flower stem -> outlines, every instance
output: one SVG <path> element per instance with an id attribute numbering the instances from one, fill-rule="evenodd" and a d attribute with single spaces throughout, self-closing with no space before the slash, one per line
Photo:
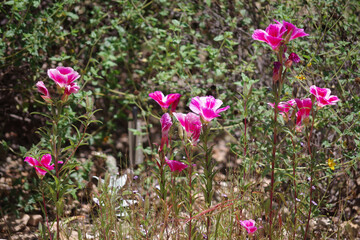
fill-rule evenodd
<path id="1" fill-rule="evenodd" d="M 296 231 L 297 213 L 297 190 L 296 177 L 296 173 L 295 168 L 296 170 L 296 159 L 295 144 L 293 140 L 293 138 L 290 134 L 290 137 L 292 142 L 294 154 L 293 155 L 293 175 L 294 193 L 294 227 L 293 236 L 293 240 L 295 240 L 296 235 Z"/>
<path id="2" fill-rule="evenodd" d="M 188 159 L 189 164 L 188 171 L 188 184 L 189 188 L 188 192 L 189 202 L 189 221 L 188 228 L 189 226 L 188 232 L 189 240 L 193 239 L 192 238 L 192 166 L 192 158 L 191 153 L 189 154 L 187 150 L 186 152 Z M 186 147 L 185 148 L 186 150 Z"/>
<path id="3" fill-rule="evenodd" d="M 310 158 L 310 174 L 309 193 L 309 208 L 307 220 L 306 228 L 304 236 L 304 240 L 306 240 L 308 232 L 312 209 L 312 195 L 313 187 L 312 189 L 313 171 L 313 157 L 310 144 L 311 142 L 311 138 L 313 130 L 315 117 L 315 112 L 313 108 L 312 110 L 312 123 L 310 132 L 308 135 L 307 143 L 308 147 L 308 150 Z"/>
<path id="4" fill-rule="evenodd" d="M 45 201 L 44 192 L 42 188 L 41 192 L 42 192 L 43 203 L 44 207 L 45 219 L 47 226 L 49 234 L 50 240 L 52 240 L 52 235 L 50 230 L 48 218 L 47 213 L 46 205 Z"/>

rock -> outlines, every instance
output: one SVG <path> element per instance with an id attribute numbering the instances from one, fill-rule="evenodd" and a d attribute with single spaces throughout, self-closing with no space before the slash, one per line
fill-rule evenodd
<path id="1" fill-rule="evenodd" d="M 26 226 L 30 218 L 30 216 L 26 214 L 23 214 L 18 220 L 15 216 L 11 216 L 7 215 L 1 220 L 0 225 L 0 229 L 4 229 L 11 232 L 18 232 L 24 229 Z M 8 229 L 9 228 L 11 229 Z"/>
<path id="2" fill-rule="evenodd" d="M 43 218 L 40 214 L 36 214 L 34 215 L 30 215 L 30 218 L 28 222 L 28 225 L 32 226 L 36 226 L 34 227 L 38 226 L 39 222 L 40 222 L 44 219 Z"/>
<path id="3" fill-rule="evenodd" d="M 116 161 L 115 157 L 114 157 L 110 155 L 109 155 L 107 156 L 106 157 L 106 161 L 107 169 L 111 176 L 112 175 L 117 175 L 119 171 L 117 167 Z"/>

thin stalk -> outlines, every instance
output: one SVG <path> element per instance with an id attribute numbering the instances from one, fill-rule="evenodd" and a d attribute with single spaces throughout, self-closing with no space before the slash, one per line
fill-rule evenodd
<path id="1" fill-rule="evenodd" d="M 189 217 L 188 228 L 189 226 L 188 232 L 189 240 L 193 239 L 192 238 L 192 166 L 192 151 L 189 152 L 186 148 L 186 145 L 185 148 L 185 152 L 187 156 L 189 164 L 188 171 L 188 185 L 189 189 L 188 191 L 189 207 L 188 212 L 189 210 Z M 192 148 L 191 144 L 190 147 L 191 148 Z"/>
<path id="2" fill-rule="evenodd" d="M 296 157 L 295 148 L 295 144 L 293 140 L 293 138 L 290 134 L 290 137 L 292 142 L 294 154 L 293 155 L 293 175 L 294 193 L 294 216 L 295 214 L 294 221 L 294 227 L 293 236 L 293 240 L 295 240 L 296 235 L 296 231 L 297 213 L 297 192 L 296 175 L 296 170 L 295 172 L 296 166 Z"/>
<path id="3" fill-rule="evenodd" d="M 53 107 L 52 112 L 54 117 L 54 121 L 52 129 L 52 137 L 53 135 L 52 142 L 53 146 L 52 147 L 53 155 L 54 153 L 55 163 L 56 177 L 59 181 L 59 164 L 58 164 L 60 152 L 61 144 L 61 138 L 58 139 L 58 125 L 60 118 L 60 117 L 62 110 L 62 105 L 60 102 L 56 103 L 56 109 L 54 108 Z M 56 206 L 56 216 L 57 236 L 57 240 L 60 240 L 60 233 L 59 214 L 59 210 Z M 56 201 L 55 206 L 59 205 L 57 204 L 59 200 L 60 189 L 56 189 Z"/>
<path id="4" fill-rule="evenodd" d="M 205 134 L 204 135 L 204 143 L 205 159 L 205 163 L 206 171 L 205 169 L 206 183 L 206 188 L 205 186 L 206 192 L 205 200 L 206 202 L 207 208 L 210 208 L 211 204 L 212 188 L 212 170 L 213 172 L 211 161 L 211 156 L 209 156 L 209 152 L 207 147 L 208 141 L 208 136 L 210 129 L 208 125 L 204 125 L 203 128 Z M 210 216 L 206 216 L 207 220 L 206 219 L 207 225 L 207 236 L 209 239 L 210 233 L 210 229 L 211 221 Z"/>
<path id="5" fill-rule="evenodd" d="M 160 153 L 160 186 L 160 197 L 165 203 L 166 199 L 166 193 L 165 184 L 166 186 L 165 177 L 164 167 L 165 165 L 165 154 L 163 150 Z"/>
<path id="6" fill-rule="evenodd" d="M 43 203 L 44 207 L 45 219 L 47 226 L 49 234 L 50 240 L 52 240 L 52 235 L 50 230 L 48 218 L 47 213 L 46 205 L 45 200 L 44 193 L 43 188 L 41 192 L 42 192 Z"/>
<path id="7" fill-rule="evenodd" d="M 314 125 L 315 116 L 315 112 L 312 108 L 312 123 L 310 132 L 308 136 L 308 140 L 307 142 L 309 155 L 310 155 L 310 174 L 309 193 L 309 205 L 310 205 L 308 214 L 306 228 L 304 236 L 304 240 L 306 240 L 308 232 L 310 219 L 312 210 L 312 190 L 313 170 L 313 157 L 310 144 L 312 134 Z"/>
<path id="8" fill-rule="evenodd" d="M 245 101 L 244 104 L 244 110 L 245 114 L 244 123 L 244 148 L 243 152 L 244 162 L 245 162 L 247 151 L 247 140 L 246 136 L 247 132 L 247 106 L 246 108 L 247 102 L 247 96 L 244 101 Z M 246 177 L 246 173 L 245 168 L 244 166 L 243 179 L 244 181 Z M 251 166 L 249 163 L 249 171 L 250 173 Z"/>
<path id="9" fill-rule="evenodd" d="M 269 218 L 269 239 L 271 240 L 272 238 L 272 234 L 273 212 L 273 207 L 274 185 L 274 174 L 275 170 L 277 139 L 277 119 L 278 111 L 279 95 L 281 91 L 282 85 L 284 78 L 285 74 L 286 73 L 282 74 L 283 68 L 283 60 L 282 56 L 283 52 L 283 47 L 281 46 L 278 53 L 277 54 L 277 58 L 278 60 L 281 64 L 279 71 L 279 80 L 277 81 L 273 81 L 273 92 L 275 100 L 274 109 L 274 123 L 273 144 L 272 154 L 271 171 L 271 182 L 270 197 Z"/>
<path id="10" fill-rule="evenodd" d="M 269 238 L 271 240 L 272 238 L 272 227 L 273 213 L 272 204 L 273 206 L 274 180 L 275 165 L 276 157 L 276 148 L 277 140 L 276 142 L 277 136 L 277 124 L 278 104 L 278 95 L 276 89 L 275 95 L 274 115 L 274 125 L 273 144 L 272 156 L 271 169 L 271 180 L 270 197 L 269 224 L 270 225 Z"/>

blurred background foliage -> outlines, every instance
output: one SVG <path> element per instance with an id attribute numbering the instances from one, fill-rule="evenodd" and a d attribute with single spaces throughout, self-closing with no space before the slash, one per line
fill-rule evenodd
<path id="1" fill-rule="evenodd" d="M 36 128 L 46 123 L 41 116 L 29 114 L 34 111 L 40 112 L 44 106 L 39 103 L 40 97 L 35 88 L 35 83 L 42 80 L 50 87 L 51 81 L 47 76 L 47 69 L 61 65 L 72 67 L 82 75 L 79 83 L 86 95 L 93 96 L 96 109 L 103 109 L 95 115 L 103 124 L 93 128 L 92 148 L 103 150 L 119 159 L 127 159 L 127 147 L 118 143 L 120 138 L 127 134 L 128 121 L 132 116 L 134 106 L 140 107 L 139 116 L 148 123 L 145 130 L 155 134 L 149 136 L 149 149 L 154 138 L 160 134 L 149 128 L 160 125 L 151 113 L 160 116 L 160 109 L 155 102 L 149 100 L 148 94 L 156 90 L 162 91 L 166 94 L 177 92 L 183 95 L 179 111 L 186 111 L 190 97 L 201 95 L 212 95 L 223 100 L 224 104 L 232 106 L 219 121 L 226 131 L 233 137 L 231 142 L 227 143 L 232 153 L 230 162 L 243 155 L 244 145 L 248 148 L 245 158 L 255 168 L 268 168 L 272 113 L 267 104 L 271 100 L 272 63 L 275 59 L 269 46 L 252 40 L 251 35 L 255 29 L 264 29 L 275 19 L 289 21 L 311 35 L 291 42 L 287 53 L 296 52 L 302 60 L 289 74 L 283 97 L 284 101 L 294 97 L 305 97 L 311 85 L 330 88 L 342 100 L 337 106 L 319 113 L 314 143 L 320 149 L 318 163 L 325 165 L 327 157 L 335 158 L 340 163 L 353 163 L 348 165 L 349 175 L 359 158 L 360 112 L 359 33 L 360 2 L 356 0 L 252 1 L 212 0 L 175 1 L 161 0 L 119 0 L 115 1 L 89 0 L 42 1 L 28 0 L 4 1 L 0 5 L 0 134 L 2 142 L 0 161 L 4 162 L 11 150 L 21 156 L 28 149 L 39 141 L 39 136 L 35 134 Z M 285 162 L 292 153 L 291 143 L 283 145 L 282 158 Z M 68 111 L 77 111 L 77 105 Z M 244 134 L 245 122 L 248 133 Z"/>

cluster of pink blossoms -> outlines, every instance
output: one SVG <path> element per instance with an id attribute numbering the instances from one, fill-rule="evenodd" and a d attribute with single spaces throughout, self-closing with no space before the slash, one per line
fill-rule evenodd
<path id="1" fill-rule="evenodd" d="M 75 81 L 76 80 L 80 77 L 79 73 L 73 70 L 73 68 L 69 67 L 58 67 L 55 69 L 49 69 L 47 73 L 50 78 L 56 83 L 59 90 L 59 91 L 63 93 L 63 95 L 62 100 L 66 100 L 70 94 L 78 92 L 80 88 Z M 37 82 L 36 86 L 39 92 L 43 94 L 41 97 L 47 102 L 51 102 L 51 98 L 48 90 L 45 85 L 43 81 L 38 81 L 40 82 Z"/>
<path id="2" fill-rule="evenodd" d="M 270 45 L 273 50 L 277 51 L 282 44 L 286 44 L 290 41 L 299 37 L 304 37 L 310 35 L 306 33 L 305 34 L 304 29 L 300 29 L 296 27 L 292 24 L 288 22 L 284 21 L 281 24 L 280 22 L 275 20 L 276 24 L 271 24 L 264 30 L 266 31 L 259 29 L 255 30 L 252 36 L 253 39 L 265 42 Z"/>
<path id="3" fill-rule="evenodd" d="M 185 131 L 187 140 L 188 139 L 194 147 L 199 140 L 203 124 L 207 125 L 212 119 L 220 116 L 219 113 L 227 110 L 230 106 L 219 108 L 223 103 L 222 101 L 211 96 L 199 97 L 195 97 L 192 99 L 189 108 L 194 111 L 186 114 L 182 113 L 176 113 L 175 111 L 180 99 L 181 95 L 176 93 L 165 96 L 162 92 L 157 91 L 149 94 L 149 96 L 157 102 L 165 112 L 171 105 L 171 109 L 170 113 L 173 114 Z M 172 121 L 169 113 L 164 113 L 160 120 L 162 127 L 162 138 L 159 150 L 162 151 L 165 144 L 168 146 L 169 142 L 169 131 L 172 125 Z M 167 163 L 172 171 L 181 171 L 188 166 L 176 160 L 166 160 Z"/>
<path id="4" fill-rule="evenodd" d="M 302 123 L 306 123 L 308 121 L 309 117 L 312 107 L 312 100 L 309 98 L 301 99 L 295 98 L 297 99 L 292 99 L 286 102 L 279 102 L 278 107 L 279 113 L 286 117 L 284 119 L 289 119 L 291 115 L 290 110 L 292 110 L 295 105 L 297 106 L 298 110 L 296 114 L 296 127 L 297 131 L 301 131 Z M 327 88 L 323 88 L 317 87 L 314 85 L 310 87 L 310 93 L 316 98 L 318 107 L 321 108 L 327 105 L 334 105 L 340 100 L 337 96 L 331 95 L 331 90 Z M 274 108 L 275 104 L 273 103 L 267 103 Z"/>
<path id="5" fill-rule="evenodd" d="M 271 24 L 264 30 L 260 29 L 256 29 L 251 37 L 255 40 L 261 41 L 267 43 L 274 51 L 278 53 L 278 56 L 282 56 L 282 58 L 278 57 L 278 61 L 274 62 L 273 75 L 273 81 L 276 82 L 280 79 L 280 74 L 281 74 L 280 70 L 283 65 L 287 68 L 291 67 L 293 63 L 300 63 L 300 57 L 295 53 L 290 53 L 286 61 L 285 58 L 285 53 L 287 50 L 286 44 L 295 39 L 300 37 L 304 37 L 310 34 L 305 33 L 304 29 L 297 28 L 292 24 L 288 22 L 284 21 L 281 23 L 275 20 L 276 24 Z"/>

